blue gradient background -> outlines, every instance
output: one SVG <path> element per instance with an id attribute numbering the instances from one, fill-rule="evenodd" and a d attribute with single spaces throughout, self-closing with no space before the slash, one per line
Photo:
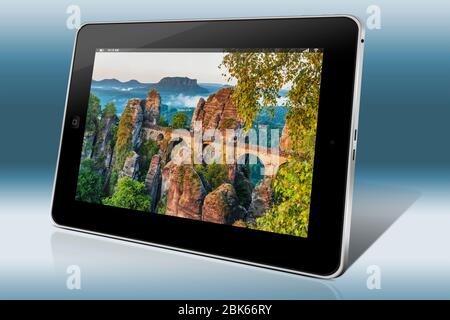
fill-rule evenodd
<path id="1" fill-rule="evenodd" d="M 434 230 L 446 223 L 450 226 L 449 212 L 450 204 L 450 150 L 448 142 L 450 135 L 450 2 L 435 0 L 419 2 L 401 1 L 236 1 L 122 1 L 19 1 L 2 1 L 0 10 L 0 298 L 36 298 L 266 298 L 449 298 L 450 266 L 450 256 L 445 245 L 450 239 L 444 230 L 437 237 Z M 50 224 L 48 216 L 75 31 L 66 28 L 66 9 L 71 3 L 81 8 L 81 22 L 296 15 L 355 14 L 365 21 L 368 16 L 366 9 L 372 3 L 381 7 L 381 30 L 366 30 L 366 35 L 357 163 L 355 202 L 359 217 L 372 213 L 392 212 L 388 222 L 344 276 L 333 282 L 319 281 L 143 247 L 133 254 L 133 245 L 90 237 L 84 248 L 92 254 L 87 256 L 77 251 L 67 256 L 55 247 L 69 250 L 84 238 L 80 236 L 55 230 Z M 64 260 L 92 261 L 87 269 L 92 271 L 83 290 L 76 292 L 65 289 Z M 365 286 L 366 277 L 365 268 L 371 264 L 384 264 L 386 284 L 382 290 L 370 291 Z M 107 243 L 109 266 L 101 267 L 92 263 L 93 248 L 103 249 L 103 242 Z M 150 256 L 135 267 L 120 265 L 121 257 L 116 251 L 132 257 Z M 422 240 L 405 260 L 400 258 L 409 245 L 402 242 L 407 238 L 414 244 L 418 237 Z M 123 267 L 130 276 L 117 279 Z M 107 274 L 115 284 L 105 288 Z M 393 186 L 394 191 L 386 194 L 386 186 Z M 217 272 L 224 272 L 225 277 L 218 277 Z"/>

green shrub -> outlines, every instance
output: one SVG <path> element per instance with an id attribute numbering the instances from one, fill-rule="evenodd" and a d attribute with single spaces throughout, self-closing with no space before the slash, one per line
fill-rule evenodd
<path id="1" fill-rule="evenodd" d="M 76 195 L 76 200 L 92 203 L 101 203 L 101 195 L 102 195 L 104 179 L 100 174 L 95 166 L 94 161 L 90 159 L 86 159 L 81 163 L 78 177 Z"/>
<path id="2" fill-rule="evenodd" d="M 144 183 L 137 181 L 125 176 L 119 179 L 112 195 L 112 196 L 103 200 L 103 204 L 111 206 L 136 210 L 145 211 L 149 211 L 151 202 L 149 197 L 146 193 L 146 189 Z"/>
<path id="3" fill-rule="evenodd" d="M 169 123 L 167 121 L 164 117 L 160 116 L 160 119 L 159 117 L 157 124 L 159 125 L 157 126 L 164 127 L 169 127 Z"/>
<path id="4" fill-rule="evenodd" d="M 187 127 L 187 123 L 188 117 L 185 113 L 181 112 L 178 112 L 173 116 L 172 121 L 172 128 L 177 129 L 185 128 Z"/>
<path id="5" fill-rule="evenodd" d="M 150 139 L 144 142 L 143 142 L 140 148 L 141 162 L 140 168 L 139 171 L 139 176 L 142 181 L 145 179 L 147 172 L 149 168 L 152 157 L 157 154 L 159 150 L 159 146 L 158 143 L 153 140 Z"/>

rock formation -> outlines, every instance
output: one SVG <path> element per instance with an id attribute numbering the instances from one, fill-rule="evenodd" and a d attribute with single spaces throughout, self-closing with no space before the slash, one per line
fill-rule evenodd
<path id="1" fill-rule="evenodd" d="M 151 206 L 150 211 L 155 212 L 157 204 L 159 200 L 159 196 L 161 180 L 161 157 L 158 153 L 152 157 L 145 181 L 145 185 L 149 193 L 151 200 Z"/>
<path id="2" fill-rule="evenodd" d="M 273 199 L 273 189 L 272 187 L 273 177 L 266 176 L 255 188 L 252 193 L 252 199 L 251 204 L 249 210 L 249 215 L 251 219 L 255 219 L 263 215 L 270 207 L 272 203 Z"/>
<path id="3" fill-rule="evenodd" d="M 129 108 L 131 112 L 132 122 L 132 149 L 137 150 L 142 142 L 142 140 L 146 138 L 147 132 L 144 131 L 148 128 L 157 124 L 159 120 L 160 114 L 161 98 L 159 94 L 156 90 L 153 89 L 149 91 L 146 99 L 142 100 L 138 98 L 129 99 L 126 108 Z"/>
<path id="4" fill-rule="evenodd" d="M 94 160 L 96 167 L 105 178 L 103 196 L 111 194 L 118 178 L 127 177 L 145 183 L 146 193 L 151 200 L 150 211 L 179 217 L 244 227 L 252 224 L 270 208 L 273 200 L 272 177 L 266 177 L 255 189 L 250 180 L 250 172 L 248 166 L 235 163 L 226 165 L 226 176 L 222 169 L 220 175 L 214 171 L 203 172 L 202 168 L 189 164 L 178 165 L 171 157 L 172 153 L 187 143 L 183 138 L 172 137 L 173 128 L 162 128 L 158 126 L 162 103 L 160 94 L 152 88 L 145 99 L 133 98 L 128 100 L 119 122 L 117 115 L 104 112 L 102 118 L 96 123 L 95 130 L 91 135 L 86 134 L 83 146 L 83 157 Z M 232 99 L 233 88 L 224 88 L 204 99 L 200 98 L 192 116 L 191 128 L 196 120 L 202 122 L 201 132 L 210 129 L 217 130 L 223 133 L 227 129 L 241 130 L 244 122 L 239 118 L 236 107 Z M 176 77 L 161 80 L 158 86 L 165 88 L 180 88 L 198 90 L 197 80 Z M 291 142 L 287 134 L 287 127 L 285 125 L 281 139 L 281 147 L 287 150 L 291 148 Z"/>
<path id="5" fill-rule="evenodd" d="M 203 108 L 204 106 L 206 101 L 202 98 L 200 98 L 195 109 L 194 110 L 191 121 L 191 129 L 194 129 L 195 123 L 195 121 L 201 121 L 202 117 L 203 113 L 204 115 Z"/>
<path id="6" fill-rule="evenodd" d="M 92 156 L 94 146 L 96 137 L 95 132 L 86 132 L 83 138 L 82 154 L 81 156 L 82 160 L 89 158 L 93 157 Z"/>
<path id="7" fill-rule="evenodd" d="M 94 158 L 98 159 L 98 165 L 101 165 L 102 168 L 107 169 L 110 167 L 112 161 L 114 145 L 114 140 L 115 129 L 117 126 L 119 119 L 114 113 L 113 115 L 106 116 L 101 118 L 100 123 L 99 130 L 97 134 L 96 143 L 93 155 Z"/>
<path id="8" fill-rule="evenodd" d="M 146 99 L 142 101 L 144 113 L 144 126 L 148 127 L 152 125 L 157 125 L 160 115 L 161 98 L 159 93 L 155 90 L 153 89 L 148 92 L 148 95 Z"/>
<path id="9" fill-rule="evenodd" d="M 126 159 L 122 170 L 119 175 L 119 177 L 127 176 L 133 179 L 136 179 L 139 171 L 139 160 L 140 156 L 134 151 L 132 151 L 129 156 L 128 155 Z"/>
<path id="10" fill-rule="evenodd" d="M 200 99 L 194 112 L 191 124 L 193 125 L 194 121 L 202 121 L 202 129 L 203 133 L 207 129 L 215 129 L 219 130 L 232 129 L 238 129 L 242 127 L 242 123 L 239 118 L 236 107 L 231 98 L 233 92 L 233 88 L 224 88 L 210 95 L 206 101 Z"/>
<path id="11" fill-rule="evenodd" d="M 206 195 L 206 191 L 201 179 L 194 169 L 192 165 L 178 165 L 172 162 L 168 162 L 163 170 L 162 177 L 161 193 L 167 195 L 167 203 L 166 214 L 169 215 L 197 220 L 201 220 L 203 200 Z"/>
<path id="12" fill-rule="evenodd" d="M 234 187 L 228 183 L 224 183 L 211 192 L 205 197 L 202 209 L 202 220 L 204 221 L 223 224 L 232 224 L 241 217 L 242 210 L 239 206 L 239 204 Z"/>
<path id="13" fill-rule="evenodd" d="M 132 98 L 134 99 L 129 99 L 126 108 L 129 108 L 131 110 L 132 126 L 132 134 L 131 141 L 133 150 L 135 150 L 139 148 L 141 141 L 140 137 L 141 137 L 140 131 L 142 127 L 144 117 L 144 113 L 142 108 L 141 105 L 141 100 L 137 98 Z"/>

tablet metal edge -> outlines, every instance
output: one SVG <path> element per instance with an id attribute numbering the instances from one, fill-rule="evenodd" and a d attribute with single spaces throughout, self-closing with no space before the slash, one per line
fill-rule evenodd
<path id="1" fill-rule="evenodd" d="M 365 30 L 363 25 L 357 17 L 356 17 L 350 15 L 346 17 L 353 19 L 357 23 L 359 30 L 354 82 L 352 111 L 351 130 L 348 157 L 348 164 L 347 179 L 346 194 L 344 218 L 343 229 L 340 267 L 331 275 L 323 277 L 321 278 L 328 279 L 337 277 L 343 273 L 349 265 L 348 266 L 349 245 L 350 241 L 352 209 L 356 159 L 357 143 L 359 133 L 358 130 L 361 86 L 362 78 L 363 58 L 365 38 Z"/>
<path id="2" fill-rule="evenodd" d="M 163 249 L 193 254 L 204 257 L 218 259 L 272 270 L 279 271 L 322 279 L 331 279 L 337 277 L 343 273 L 348 263 L 348 254 L 350 235 L 351 220 L 355 163 L 355 159 L 353 159 L 353 149 L 356 154 L 356 142 L 353 141 L 355 130 L 357 130 L 359 117 L 360 98 L 365 31 L 362 23 L 356 16 L 350 15 L 318 15 L 316 16 L 277 16 L 226 18 L 202 19 L 183 19 L 143 21 L 111 22 L 92 22 L 81 25 L 77 31 L 75 36 L 66 95 L 65 105 L 62 123 L 55 174 L 53 183 L 50 218 L 54 226 L 63 229 L 101 236 L 113 239 L 123 240 Z M 285 268 L 278 267 L 254 262 L 222 256 L 170 246 L 123 237 L 61 225 L 54 220 L 52 214 L 57 175 L 58 171 L 63 134 L 66 117 L 68 98 L 71 81 L 77 41 L 79 32 L 85 25 L 92 24 L 117 23 L 173 22 L 217 21 L 240 20 L 275 19 L 306 18 L 322 18 L 325 17 L 344 17 L 352 20 L 358 25 L 358 43 L 357 47 L 352 109 L 351 130 L 348 157 L 347 175 L 343 230 L 341 249 L 341 259 L 338 269 L 333 273 L 329 275 L 321 275 Z"/>

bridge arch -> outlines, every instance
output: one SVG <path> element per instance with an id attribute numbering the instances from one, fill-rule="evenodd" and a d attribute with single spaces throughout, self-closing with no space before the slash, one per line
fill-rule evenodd
<path id="1" fill-rule="evenodd" d="M 280 165 L 286 162 L 288 160 L 284 156 L 274 152 L 269 148 L 264 148 L 259 149 L 258 146 L 245 144 L 247 145 L 240 145 L 236 146 L 235 151 L 235 159 L 237 159 L 238 163 L 242 161 L 242 157 L 246 155 L 250 155 L 256 157 L 260 160 L 264 167 L 264 176 L 271 176 L 275 175 L 278 170 Z"/>
<path id="2" fill-rule="evenodd" d="M 265 176 L 266 168 L 263 162 L 259 156 L 254 154 L 247 153 L 243 153 L 236 159 L 238 166 L 244 166 L 246 169 L 246 174 L 249 179 L 252 183 L 255 186 L 263 180 Z"/>
<path id="3" fill-rule="evenodd" d="M 222 148 L 222 152 L 228 161 L 229 157 L 239 163 L 239 159 L 246 154 L 258 157 L 264 167 L 264 174 L 267 176 L 271 176 L 275 175 L 281 165 L 287 161 L 286 155 L 282 152 L 275 152 L 270 148 L 260 148 L 256 145 L 254 145 L 244 142 L 246 143 L 235 143 L 233 148 L 230 149 L 233 154 L 229 155 L 227 153 L 231 151 L 226 147 Z M 196 145 L 191 141 L 194 137 L 193 133 L 183 129 L 171 129 L 169 130 L 158 127 L 147 128 L 147 138 L 151 138 L 155 140 L 165 139 L 169 139 L 169 143 L 167 157 L 166 161 L 170 161 L 173 156 L 172 152 L 176 147 L 179 149 L 183 146 L 190 150 L 190 156 L 192 156 L 192 152 L 197 152 L 191 149 Z M 202 151 L 212 143 L 209 141 L 202 141 Z M 185 154 L 189 153 L 185 149 Z M 226 143 L 225 139 L 222 143 Z"/>

